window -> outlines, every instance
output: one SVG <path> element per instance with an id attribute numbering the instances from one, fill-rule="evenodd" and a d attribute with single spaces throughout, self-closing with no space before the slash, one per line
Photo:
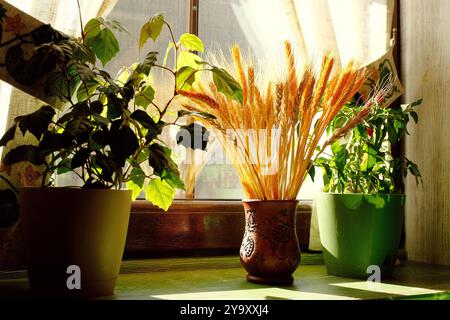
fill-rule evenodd
<path id="1" fill-rule="evenodd" d="M 120 56 L 111 64 L 106 66 L 113 74 L 119 71 L 121 67 L 129 65 L 139 57 L 137 36 L 140 28 L 147 20 L 149 16 L 157 12 L 164 12 L 166 18 L 171 24 L 176 37 L 185 32 L 197 32 L 205 45 L 206 52 L 220 50 L 229 57 L 229 49 L 233 43 L 238 43 L 245 51 L 256 53 L 256 58 L 260 59 L 269 58 L 273 55 L 277 54 L 276 49 L 268 50 L 277 47 L 276 43 L 268 45 L 272 39 L 278 39 L 275 34 L 281 30 L 273 30 L 273 26 L 265 23 L 270 10 L 257 11 L 258 14 L 252 14 L 251 6 L 256 7 L 257 3 L 253 1 L 246 5 L 242 1 L 234 0 L 205 0 L 193 1 L 187 0 L 169 1 L 159 0 L 150 2 L 143 0 L 133 0 L 129 1 L 119 1 L 107 18 L 114 20 L 119 20 L 131 33 L 118 35 L 121 46 Z M 237 175 L 232 165 L 227 162 L 223 156 L 216 157 L 221 151 L 221 147 L 217 141 L 212 141 L 209 145 L 207 155 L 201 155 L 202 151 L 196 150 L 190 156 L 202 157 L 206 159 L 205 165 L 181 165 L 181 171 L 189 187 L 190 181 L 196 181 L 191 194 L 182 192 L 177 193 L 177 198 L 214 199 L 242 199 L 244 195 Z M 142 50 L 141 57 L 148 51 L 153 50 L 159 52 L 159 60 L 163 57 L 168 43 L 170 39 L 167 30 L 163 29 L 163 33 L 156 43 L 150 43 Z M 155 79 L 156 92 L 160 94 L 156 99 L 165 99 L 164 88 L 170 78 L 162 71 L 158 70 Z M 303 188 L 299 196 L 303 199 L 312 199 L 317 187 L 309 180 Z M 166 132 L 166 142 L 173 146 L 175 131 Z M 181 161 L 185 156 L 186 150 L 176 148 L 179 152 Z M 282 31 L 289 32 L 289 26 L 285 23 L 280 26 Z M 189 25 L 196 26 L 199 30 L 190 30 Z M 258 31 L 265 25 L 265 29 L 261 36 Z M 285 38 L 279 38 L 279 47 L 282 48 L 282 42 Z M 280 21 L 284 21 L 283 17 L 271 17 Z M 197 11 L 191 9 L 195 5 Z M 189 179 L 189 174 L 195 178 Z M 272 6 L 277 5 L 272 1 Z"/>

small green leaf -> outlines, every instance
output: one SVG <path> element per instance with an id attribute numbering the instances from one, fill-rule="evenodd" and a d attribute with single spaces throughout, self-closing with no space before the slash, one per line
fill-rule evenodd
<path id="1" fill-rule="evenodd" d="M 360 166 L 362 171 L 364 172 L 368 172 L 369 171 L 374 167 L 377 162 L 376 156 L 377 152 L 372 147 L 367 144 L 365 144 L 363 148 L 364 154 L 363 153 L 363 158 Z"/>
<path id="2" fill-rule="evenodd" d="M 243 102 L 243 92 L 241 87 L 239 83 L 224 69 L 213 67 L 212 71 L 213 73 L 213 81 L 216 86 L 218 91 L 235 100 L 241 103 Z"/>
<path id="3" fill-rule="evenodd" d="M 83 30 L 83 31 L 85 38 L 85 42 L 87 38 L 88 39 L 94 38 L 101 32 L 101 28 L 102 22 L 101 20 L 97 18 L 93 18 L 86 24 Z"/>
<path id="4" fill-rule="evenodd" d="M 180 38 L 180 42 L 186 49 L 194 51 L 204 52 L 204 47 L 203 43 L 200 38 L 199 39 L 196 35 L 189 33 L 184 33 Z"/>
<path id="5" fill-rule="evenodd" d="M 421 105 L 423 101 L 423 99 L 418 99 L 420 100 L 417 100 L 412 103 L 411 102 L 411 107 L 415 107 Z"/>
<path id="6" fill-rule="evenodd" d="M 143 50 L 142 49 L 150 37 L 153 41 L 156 41 L 162 30 L 162 28 L 164 24 L 164 19 L 163 14 L 159 13 L 151 17 L 149 21 L 143 25 L 140 32 L 139 43 L 139 50 Z"/>
<path id="7" fill-rule="evenodd" d="M 175 195 L 175 189 L 170 186 L 167 182 L 162 180 L 159 177 L 154 179 L 150 180 L 147 186 L 146 191 L 146 199 L 152 202 L 152 203 L 165 211 L 167 211 L 172 203 Z"/>
<path id="8" fill-rule="evenodd" d="M 155 91 L 152 86 L 148 85 L 147 85 L 136 95 L 135 100 L 136 105 L 145 108 L 147 108 L 150 103 L 154 100 L 155 95 Z"/>
<path id="9" fill-rule="evenodd" d="M 182 90 L 189 90 L 195 80 L 195 76 L 196 70 L 193 68 L 189 66 L 183 66 L 177 71 L 176 76 L 176 85 L 177 89 Z"/>
<path id="10" fill-rule="evenodd" d="M 418 114 L 416 112 L 412 111 L 411 113 L 410 111 L 410 114 L 416 124 L 418 123 Z"/>
<path id="11" fill-rule="evenodd" d="M 315 167 L 314 165 L 310 165 L 310 167 L 308 171 L 308 173 L 312 181 L 314 182 L 315 176 Z"/>
<path id="12" fill-rule="evenodd" d="M 163 66 L 165 66 L 167 62 L 169 54 L 172 48 L 174 48 L 174 43 L 171 41 L 170 41 L 166 50 L 163 61 Z"/>

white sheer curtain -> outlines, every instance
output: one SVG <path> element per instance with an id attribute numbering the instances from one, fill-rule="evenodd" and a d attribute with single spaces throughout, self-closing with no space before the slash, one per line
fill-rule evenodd
<path id="1" fill-rule="evenodd" d="M 44 23 L 50 24 L 55 28 L 69 35 L 76 36 L 81 32 L 78 10 L 77 0 L 8 0 L 7 2 Z M 17 89 L 13 88 L 7 83 L 0 81 L 0 133 L 3 134 L 10 123 L 16 116 L 34 111 L 41 106 L 43 102 Z M 0 230 L 0 269 L 10 266 L 16 266 L 21 263 L 20 254 L 21 250 L 20 239 L 20 233 L 11 232 L 15 230 Z M 80 5 L 84 24 L 91 18 L 99 16 L 106 16 L 114 6 L 118 0 L 80 0 Z M 11 170 L 9 177 L 14 184 L 19 185 L 18 171 L 25 171 L 19 164 Z M 21 142 L 21 135 L 16 135 L 17 142 Z M 1 183 L 0 188 L 6 187 Z"/>
<path id="2" fill-rule="evenodd" d="M 279 55 L 279 48 L 282 48 L 282 42 L 287 39 L 294 43 L 297 49 L 297 55 L 302 59 L 313 58 L 321 55 L 326 52 L 332 54 L 337 60 L 339 65 L 344 64 L 351 59 L 355 59 L 364 64 L 374 61 L 386 52 L 390 46 L 394 6 L 394 0 L 239 0 L 233 2 L 232 7 L 239 23 L 251 47 L 252 51 L 258 54 L 260 58 L 276 59 Z"/>

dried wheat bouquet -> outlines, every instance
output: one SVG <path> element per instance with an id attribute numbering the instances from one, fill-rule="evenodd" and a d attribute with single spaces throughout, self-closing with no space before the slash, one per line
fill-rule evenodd
<path id="1" fill-rule="evenodd" d="M 238 45 L 232 48 L 233 63 L 231 70 L 226 70 L 237 79 L 242 88 L 242 98 L 233 99 L 219 92 L 211 79 L 202 76 L 191 91 L 178 91 L 184 99 L 183 107 L 190 111 L 209 113 L 215 117 L 200 117 L 196 119 L 219 138 L 229 159 L 237 171 L 245 193 L 249 199 L 270 200 L 289 200 L 296 199 L 311 164 L 324 147 L 340 137 L 365 117 L 370 109 L 373 101 L 366 101 L 366 107 L 351 123 L 334 134 L 321 148 L 319 144 L 329 124 L 341 109 L 357 92 L 365 81 L 367 75 L 365 69 L 355 62 L 351 62 L 340 71 L 333 72 L 334 59 L 329 56 L 324 56 L 318 68 L 309 63 L 301 69 L 297 68 L 290 42 L 285 42 L 286 68 L 284 79 L 274 81 L 272 72 L 260 70 L 257 78 L 265 78 L 265 85 L 259 85 L 255 79 L 255 67 L 244 62 Z"/>

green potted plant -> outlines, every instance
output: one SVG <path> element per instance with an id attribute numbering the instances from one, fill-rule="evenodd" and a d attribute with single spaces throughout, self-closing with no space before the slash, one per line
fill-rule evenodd
<path id="1" fill-rule="evenodd" d="M 165 210 L 171 205 L 176 189 L 185 189 L 170 150 L 159 137 L 166 126 L 176 125 L 177 120 L 192 113 L 180 111 L 174 121 L 168 121 L 166 115 L 172 107 L 179 90 L 189 87 L 195 81 L 195 73 L 203 70 L 203 61 L 194 51 L 203 51 L 203 43 L 193 34 L 184 34 L 176 42 L 170 26 L 161 14 L 156 14 L 142 27 L 139 44 L 141 49 L 150 38 L 155 41 L 165 25 L 170 30 L 171 40 L 166 56 L 172 50 L 175 56 L 175 68 L 170 68 L 157 62 L 157 52 L 149 52 L 143 61 L 123 70 L 116 78 L 97 66 L 98 59 L 104 66 L 119 52 L 119 45 L 112 30 L 124 31 L 119 23 L 95 18 L 86 24 L 80 40 L 67 37 L 50 28 L 46 28 L 48 38 L 40 43 L 38 49 L 46 53 L 36 64 L 47 63 L 50 58 L 55 67 L 48 76 L 45 86 L 47 93 L 70 105 L 68 109 L 61 113 L 47 104 L 31 114 L 17 117 L 13 124 L 0 141 L 2 147 L 13 139 L 18 127 L 22 134 L 35 136 L 37 144 L 23 145 L 11 148 L 2 161 L 8 167 L 25 160 L 40 169 L 40 187 L 20 189 L 19 201 L 26 248 L 29 262 L 28 271 L 31 288 L 37 292 L 91 297 L 112 294 L 118 274 L 127 232 L 131 202 L 143 189 L 147 200 Z M 163 69 L 173 76 L 173 96 L 160 107 L 154 99 L 155 91 L 150 80 L 153 67 Z M 58 188 L 54 186 L 54 176 L 69 173 L 75 174 L 83 186 Z M 81 272 L 80 290 L 70 290 L 66 283 L 74 264 Z M 192 138 L 198 139 L 192 127 L 179 125 L 188 133 L 178 142 L 192 147 Z M 232 81 L 225 71 L 215 77 L 222 83 Z M 196 116 L 212 117 L 205 113 Z M 206 147 L 200 136 L 201 146 Z"/>
<path id="2" fill-rule="evenodd" d="M 399 108 L 389 108 L 378 104 L 365 116 L 363 121 L 351 130 L 341 133 L 340 138 L 331 145 L 329 154 L 317 159 L 316 164 L 323 168 L 324 193 L 318 195 L 316 201 L 321 242 L 328 273 L 337 276 L 366 279 L 372 274 L 374 265 L 380 268 L 382 278 L 390 277 L 395 263 L 403 226 L 405 197 L 402 187 L 402 180 L 409 173 L 413 174 L 419 184 L 421 177 L 417 165 L 405 157 L 394 153 L 394 148 L 408 132 L 407 127 L 410 118 L 417 122 L 418 118 L 415 108 L 422 102 L 418 101 L 411 104 L 403 105 Z M 361 112 L 362 107 L 354 103 L 346 105 L 328 127 L 329 132 L 343 126 Z"/>
<path id="3" fill-rule="evenodd" d="M 220 87 L 205 75 L 193 90 L 180 92 L 186 98 L 185 109 L 195 112 L 207 112 L 215 118 L 197 118 L 201 123 L 219 138 L 229 159 L 237 171 L 246 197 L 243 201 L 246 218 L 246 226 L 240 253 L 241 262 L 248 273 L 247 281 L 270 284 L 292 284 L 293 274 L 300 261 L 300 253 L 295 228 L 297 197 L 304 180 L 310 171 L 313 160 L 317 155 L 317 146 L 328 125 L 364 83 L 366 78 L 365 70 L 352 61 L 343 70 L 332 72 L 334 59 L 328 56 L 324 57 L 317 71 L 309 64 L 301 71 L 297 68 L 290 42 L 285 42 L 286 68 L 279 66 L 272 68 L 266 66 L 257 70 L 253 65 L 242 60 L 239 48 L 235 46 L 232 50 L 233 63 L 229 67 L 230 73 L 238 79 L 239 86 L 231 87 L 225 94 L 219 91 Z M 372 99 L 365 106 L 370 109 Z M 281 76 L 275 72 L 279 67 Z"/>

